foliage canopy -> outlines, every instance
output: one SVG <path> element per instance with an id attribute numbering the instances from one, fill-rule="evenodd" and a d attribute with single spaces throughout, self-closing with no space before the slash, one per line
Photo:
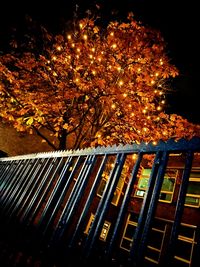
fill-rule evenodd
<path id="1" fill-rule="evenodd" d="M 12 43 L 12 52 L 1 54 L 0 63 L 0 117 L 9 122 L 19 131 L 36 132 L 55 149 L 62 149 L 122 143 L 158 141 L 160 139 L 191 137 L 199 132 L 199 127 L 191 124 L 185 119 L 175 114 L 165 114 L 165 95 L 169 92 L 170 88 L 168 81 L 178 75 L 176 67 L 171 64 L 166 52 L 165 42 L 160 33 L 136 21 L 130 13 L 126 22 L 120 23 L 116 21 L 109 22 L 107 26 L 101 27 L 95 19 L 85 18 L 71 22 L 69 30 L 57 35 L 50 34 L 43 26 L 35 35 L 30 33 L 24 36 L 23 42 L 19 43 L 15 39 Z M 41 129 L 47 129 L 48 135 L 41 134 Z M 54 137 L 55 142 L 49 138 L 49 134 Z M 67 141 L 70 136 L 70 142 Z"/>

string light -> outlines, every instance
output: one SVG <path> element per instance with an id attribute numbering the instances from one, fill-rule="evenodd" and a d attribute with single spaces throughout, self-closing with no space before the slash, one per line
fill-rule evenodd
<path id="1" fill-rule="evenodd" d="M 115 109 L 116 107 L 115 103 L 114 105 L 113 103 L 111 106 L 112 109 Z"/>
<path id="2" fill-rule="evenodd" d="M 119 86 L 122 86 L 123 85 L 123 81 L 121 79 L 119 82 Z"/>
<path id="3" fill-rule="evenodd" d="M 158 106 L 157 109 L 159 111 L 162 109 L 161 106 Z"/>
<path id="4" fill-rule="evenodd" d="M 137 154 L 133 154 L 132 157 L 133 160 L 136 160 L 137 158 Z"/>
<path id="5" fill-rule="evenodd" d="M 157 61 L 153 72 L 149 75 L 148 62 L 148 56 L 144 55 L 138 51 L 139 56 L 127 62 L 125 58 L 117 54 L 115 49 L 122 46 L 113 38 L 108 38 L 109 43 L 99 46 L 99 40 L 97 37 L 97 42 L 90 38 L 89 31 L 86 31 L 88 24 L 80 23 L 79 25 L 80 29 L 76 33 L 68 34 L 67 37 L 67 53 L 72 54 L 64 56 L 63 62 L 67 62 L 66 66 L 73 75 L 76 74 L 75 77 L 71 78 L 70 79 L 76 83 L 82 82 L 80 85 L 80 89 L 86 91 L 91 86 L 90 82 L 94 81 L 96 84 L 96 77 L 91 76 L 98 74 L 98 79 L 106 80 L 108 76 L 108 82 L 113 82 L 113 77 L 120 77 L 114 85 L 109 87 L 113 90 L 107 93 L 117 94 L 116 100 L 113 100 L 113 104 L 111 104 L 111 108 L 115 110 L 111 111 L 119 116 L 123 114 L 133 117 L 136 116 L 132 120 L 134 124 L 134 119 L 139 121 L 140 117 L 147 122 L 141 121 L 142 126 L 140 130 L 136 130 L 141 139 L 142 135 L 147 137 L 150 130 L 149 126 L 151 122 L 150 120 L 154 123 L 162 118 L 158 116 L 152 116 L 153 112 L 160 111 L 163 109 L 163 104 L 165 104 L 165 100 L 161 101 L 163 93 L 161 88 L 161 84 L 157 85 L 157 89 L 149 89 L 148 86 L 154 85 L 158 80 L 156 77 L 164 75 L 157 66 L 163 64 L 163 59 L 161 58 Z M 124 105 L 126 105 L 126 110 L 122 112 L 117 104 L 117 99 L 118 95 L 123 100 L 123 98 L 131 97 L 130 101 L 124 98 Z M 141 90 L 140 89 L 144 81 L 148 81 L 147 89 L 152 90 L 146 94 L 148 97 L 145 96 L 145 91 Z M 57 50 L 56 55 L 59 55 L 59 64 L 61 61 L 60 55 L 62 54 L 57 52 L 62 50 L 63 50 L 64 46 L 59 45 L 55 46 L 53 51 Z M 47 70 L 52 71 L 50 75 L 57 76 L 61 72 L 56 70 L 57 65 L 53 70 L 47 66 Z M 135 72 L 136 79 L 131 76 L 128 76 L 126 69 Z M 98 88 L 95 94 L 98 95 L 99 86 L 102 87 L 103 82 L 93 86 Z M 102 74 L 106 66 L 108 75 L 105 78 Z M 111 57 L 106 57 L 110 47 Z M 57 56 L 51 56 L 53 61 L 57 60 Z M 51 66 L 53 66 L 53 62 L 49 60 L 47 62 Z M 113 31 L 108 34 L 113 37 L 115 36 Z M 66 77 L 69 79 L 69 72 L 66 71 Z M 86 46 L 87 42 L 84 41 L 91 41 L 88 47 Z M 163 135 L 168 135 L 167 131 L 163 131 Z M 97 138 L 101 138 L 101 134 L 97 134 Z M 133 49 L 133 44 L 131 44 L 129 49 Z M 92 38 L 96 36 L 93 31 Z M 123 86 L 125 84 L 124 88 L 119 88 L 119 86 Z M 118 92 L 113 92 L 117 88 L 118 88 Z M 152 98 L 160 98 L 157 101 Z M 87 63 L 95 64 L 91 66 Z M 89 80 L 89 85 L 85 83 Z M 77 84 L 76 88 L 79 88 L 79 84 Z M 83 62 L 82 60 L 87 60 L 87 62 Z M 98 64 L 103 61 L 104 64 Z M 129 78 L 130 82 L 126 82 Z M 86 100 L 90 99 L 86 96 Z M 102 51 L 99 49 L 105 49 Z M 135 44 L 136 49 L 137 44 Z M 136 61 L 138 62 L 136 66 Z M 117 73 L 118 71 L 122 73 Z M 137 76 L 139 77 L 137 81 Z M 130 126 L 129 129 L 131 131 Z"/>

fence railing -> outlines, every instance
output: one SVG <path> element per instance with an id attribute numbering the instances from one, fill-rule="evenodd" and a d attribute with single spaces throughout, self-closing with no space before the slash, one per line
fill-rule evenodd
<path id="1" fill-rule="evenodd" d="M 171 154 L 184 154 L 184 171 L 175 210 L 169 241 L 165 248 L 168 266 L 173 260 L 173 253 L 183 212 L 188 182 L 193 160 L 194 154 L 200 152 L 200 138 L 195 138 L 188 140 L 182 139 L 178 141 L 172 140 L 165 142 L 161 141 L 156 144 L 146 143 L 121 146 L 91 148 L 73 151 L 59 151 L 0 158 L 0 184 L 1 242 L 11 246 L 13 250 L 18 251 L 23 255 L 28 255 L 32 259 L 37 259 L 41 266 L 93 266 L 97 263 L 108 266 L 145 266 L 145 254 L 150 229 L 157 205 L 166 167 Z M 122 262 L 118 256 L 119 244 L 125 223 L 125 219 L 129 208 L 134 187 L 142 165 L 151 160 L 151 173 L 147 189 L 138 216 L 137 228 L 132 234 L 132 239 L 130 251 Z M 109 234 L 104 224 L 108 216 L 112 222 L 109 227 Z M 93 217 L 89 226 L 88 222 L 91 212 Z M 123 176 L 123 186 L 119 187 L 121 177 Z M 114 203 L 114 196 L 117 200 Z"/>

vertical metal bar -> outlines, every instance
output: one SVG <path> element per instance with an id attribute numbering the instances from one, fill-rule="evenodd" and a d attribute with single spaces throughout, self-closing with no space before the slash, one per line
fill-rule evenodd
<path id="1" fill-rule="evenodd" d="M 141 266 L 144 259 L 146 246 L 147 246 L 147 240 L 152 222 L 154 214 L 155 214 L 156 206 L 157 205 L 163 181 L 168 159 L 168 152 L 163 152 L 163 155 L 160 164 L 157 177 L 156 178 L 155 186 L 154 186 L 147 214 L 140 241 L 138 252 L 139 250 L 138 257 L 138 262 Z"/>
<path id="2" fill-rule="evenodd" d="M 83 248 L 83 258 L 86 262 L 87 261 L 91 255 L 94 248 L 94 245 L 96 240 L 99 235 L 103 225 L 105 216 L 112 199 L 115 190 L 124 164 L 126 155 L 124 154 L 118 154 L 117 157 L 114 168 L 109 179 L 109 181 L 106 187 L 96 212 L 95 217 Z"/>
<path id="3" fill-rule="evenodd" d="M 93 184 L 87 199 L 85 205 L 78 222 L 74 231 L 74 233 L 72 237 L 69 242 L 68 249 L 71 250 L 75 244 L 79 236 L 79 234 L 85 221 L 86 216 L 90 206 L 96 193 L 97 187 L 98 189 L 99 182 L 102 177 L 103 172 L 107 161 L 108 159 L 108 155 L 104 155 L 104 157 L 102 161 L 99 169 Z"/>
<path id="4" fill-rule="evenodd" d="M 21 167 L 20 165 L 19 167 L 14 177 L 13 177 L 11 182 L 4 194 L 4 200 L 2 202 L 2 207 L 3 205 L 2 212 L 4 212 L 8 208 L 10 203 L 11 203 L 12 198 L 14 197 L 14 193 L 16 192 L 16 187 L 18 187 L 18 183 L 19 183 L 22 178 L 23 180 L 24 171 L 26 170 L 27 166 L 29 163 L 29 161 L 25 160 L 22 163 Z"/>
<path id="5" fill-rule="evenodd" d="M 9 170 L 10 165 L 14 162 L 6 161 L 4 162 L 0 162 L 1 163 L 0 170 L 0 183 L 1 185 L 4 178 L 6 175 L 5 174 L 6 170 Z"/>
<path id="6" fill-rule="evenodd" d="M 52 164 L 51 172 L 49 172 L 49 175 L 45 176 L 45 179 L 43 179 L 41 184 L 40 185 L 40 190 L 38 190 L 37 194 L 37 198 L 35 198 L 35 199 L 37 203 L 34 203 L 37 205 L 34 205 L 34 211 L 33 209 L 31 215 L 30 213 L 29 221 L 27 224 L 28 227 L 33 221 L 34 220 L 37 213 L 39 209 L 43 203 L 51 186 L 54 181 L 54 179 L 59 171 L 60 171 L 60 169 L 63 164 L 63 158 L 57 158 L 54 164 L 54 166 L 57 160 L 58 162 L 58 163 L 55 168 L 55 170 L 53 170 L 53 166 Z M 51 176 L 51 174 L 52 170 L 53 172 Z"/>
<path id="7" fill-rule="evenodd" d="M 144 230 L 144 225 L 147 218 L 147 214 L 151 198 L 152 191 L 154 187 L 155 181 L 157 174 L 158 168 L 160 163 L 161 153 L 159 150 L 156 154 L 156 155 L 152 169 L 151 174 L 149 179 L 148 188 L 145 195 L 140 212 L 138 220 L 138 224 L 133 237 L 133 242 L 132 246 L 130 250 L 130 255 L 129 260 L 128 258 L 129 263 L 136 263 L 136 265 L 138 264 L 138 260 L 139 246 L 143 230 Z"/>
<path id="8" fill-rule="evenodd" d="M 0 182 L 1 180 L 1 176 L 4 171 L 5 166 L 6 167 L 5 163 L 7 162 L 0 162 Z"/>
<path id="9" fill-rule="evenodd" d="M 6 177 L 5 176 L 6 180 L 1 186 L 1 190 L 0 193 L 1 197 L 1 201 L 2 201 L 4 196 L 7 195 L 7 191 L 8 193 L 10 188 L 11 188 L 13 182 L 14 184 L 15 180 L 13 178 L 13 174 L 14 176 L 16 169 L 18 174 L 20 171 L 18 169 L 20 166 L 22 162 L 23 161 L 13 161 L 10 167 L 5 173 Z"/>
<path id="10" fill-rule="evenodd" d="M 11 172 L 14 168 L 16 166 L 15 161 L 9 162 L 11 161 L 7 162 L 6 167 L 4 170 L 4 171 L 1 176 L 0 194 L 1 195 L 2 195 L 4 190 L 4 189 L 8 186 L 6 185 L 10 183 L 8 182 L 10 178 L 11 174 Z"/>
<path id="11" fill-rule="evenodd" d="M 49 226 L 50 222 L 52 222 L 56 215 L 56 213 L 59 209 L 63 202 L 66 194 L 70 186 L 72 179 L 73 181 L 74 176 L 82 161 L 82 157 L 80 156 L 79 156 L 71 173 L 70 174 L 69 178 L 66 180 L 65 185 L 63 189 L 57 202 L 55 205 L 50 217 L 47 223 L 47 227 L 46 228 Z M 52 231 L 51 243 L 50 241 L 49 246 L 53 244 L 54 238 L 55 237 L 58 229 L 57 230 L 57 227 Z M 58 222 L 57 226 L 58 224 L 59 224 Z"/>
<path id="12" fill-rule="evenodd" d="M 17 209 L 21 206 L 21 202 L 29 187 L 30 181 L 34 174 L 35 170 L 37 167 L 40 161 L 40 159 L 32 159 L 30 163 L 30 170 L 25 178 L 23 185 L 19 187 L 19 188 L 11 206 L 10 209 L 12 209 L 10 216 L 11 217 L 13 217 L 16 212 Z M 9 213 L 9 209 L 8 212 L 6 213 Z"/>
<path id="13" fill-rule="evenodd" d="M 41 173 L 39 176 L 37 187 L 35 192 L 33 192 L 33 196 L 31 193 L 31 198 L 28 204 L 28 205 L 25 210 L 22 219 L 21 217 L 21 222 L 26 222 L 26 225 L 28 225 L 28 216 L 31 215 L 31 218 L 35 213 L 35 203 L 37 203 L 37 201 L 38 197 L 41 192 L 43 187 L 51 172 L 57 159 L 55 158 L 51 159 L 48 159 L 48 160 L 45 165 L 45 168 L 48 164 L 47 170 L 46 171 L 43 167 L 43 171 L 45 171 L 45 173 L 41 172 Z"/>
<path id="14" fill-rule="evenodd" d="M 32 176 L 26 189 L 27 189 L 21 197 L 21 204 L 19 208 L 17 210 L 16 217 L 22 218 L 22 221 L 28 209 L 29 209 L 32 198 L 33 193 L 39 185 L 40 179 L 42 176 L 44 171 L 48 165 L 50 160 L 50 158 L 46 158 L 48 159 L 41 159 L 40 163 L 36 168 Z"/>
<path id="15" fill-rule="evenodd" d="M 48 227 L 49 223 L 49 217 L 51 217 L 52 211 L 53 210 L 55 205 L 56 205 L 57 199 L 54 199 L 57 197 L 58 199 L 58 194 L 60 194 L 60 192 L 65 182 L 66 184 L 66 178 L 65 176 L 67 171 L 68 171 L 71 164 L 73 158 L 72 157 L 68 157 L 63 167 L 59 176 L 58 180 L 57 180 L 53 190 L 49 197 L 42 213 L 39 222 L 38 220 L 37 228 L 41 228 L 43 226 L 43 222 L 45 225 L 45 229 L 43 233 L 45 233 Z"/>
<path id="16" fill-rule="evenodd" d="M 11 199 L 10 200 L 10 205 L 5 212 L 5 216 L 11 216 L 13 212 L 13 209 L 15 209 L 16 202 L 17 202 L 20 196 L 21 192 L 23 192 L 24 189 L 26 185 L 33 166 L 33 161 L 32 159 L 27 161 L 27 166 L 20 180 L 13 191 L 13 195 Z"/>
<path id="17" fill-rule="evenodd" d="M 186 198 L 187 189 L 189 181 L 189 177 L 191 172 L 193 157 L 193 152 L 189 151 L 186 154 L 186 158 L 185 167 L 179 192 L 176 208 L 175 212 L 174 221 L 172 228 L 170 239 L 168 246 L 167 256 L 166 258 L 169 264 L 171 264 L 173 260 L 173 256 L 175 249 L 176 244 L 178 236 L 178 233 L 181 222 L 182 215 L 184 210 L 185 196 Z"/>
<path id="18" fill-rule="evenodd" d="M 87 183 L 88 178 L 90 174 L 94 164 L 96 156 L 94 155 L 90 156 L 89 154 L 86 159 L 82 169 L 77 179 L 76 184 L 65 206 L 60 217 L 60 222 L 58 227 L 59 231 L 57 233 L 56 238 L 56 242 L 59 242 L 68 226 L 70 220 L 74 213 L 75 213 L 77 205 L 83 194 Z"/>
<path id="19" fill-rule="evenodd" d="M 133 187 L 136 181 L 138 172 L 140 167 L 141 162 L 144 154 L 140 153 L 139 152 L 137 160 L 133 168 L 132 172 L 131 177 L 128 182 L 128 183 L 124 196 L 121 207 L 120 208 L 118 216 L 114 227 L 113 234 L 110 241 L 107 245 L 105 251 L 105 262 L 107 262 L 108 263 L 111 259 L 112 253 L 117 237 L 117 235 L 121 226 L 123 222 L 124 215 L 126 211 L 126 209 L 129 203 L 133 189 Z"/>

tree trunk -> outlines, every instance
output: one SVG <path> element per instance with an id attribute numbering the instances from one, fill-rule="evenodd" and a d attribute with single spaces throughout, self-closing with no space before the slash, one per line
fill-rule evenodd
<path id="1" fill-rule="evenodd" d="M 66 150 L 67 148 L 67 130 L 66 129 L 62 129 L 62 130 L 58 138 L 59 142 L 59 150 Z"/>

